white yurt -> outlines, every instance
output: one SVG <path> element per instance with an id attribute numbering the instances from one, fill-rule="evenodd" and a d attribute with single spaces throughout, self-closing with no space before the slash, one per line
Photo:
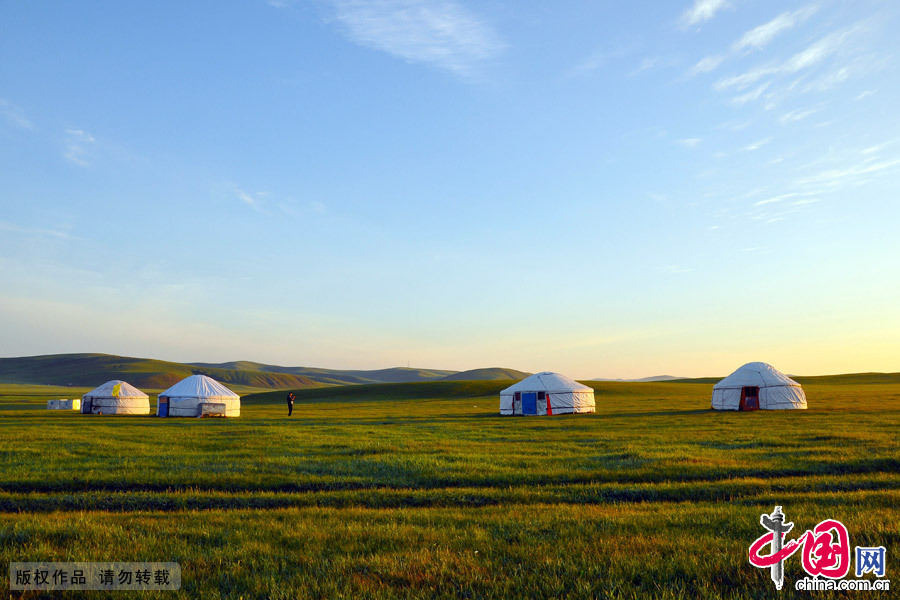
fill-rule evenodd
<path id="1" fill-rule="evenodd" d="M 807 404 L 805 394 L 800 384 L 785 375 L 770 365 L 762 362 L 753 362 L 744 365 L 715 385 L 713 389 L 711 408 L 717 410 L 752 410 L 807 409 Z"/>
<path id="2" fill-rule="evenodd" d="M 240 413 L 240 397 L 235 393 L 214 379 L 204 375 L 192 375 L 182 380 L 158 395 L 157 416 L 167 417 L 200 417 L 205 404 L 223 404 L 225 417 L 238 417 Z"/>
<path id="3" fill-rule="evenodd" d="M 81 414 L 107 414 L 150 415 L 150 403 L 148 395 L 125 381 L 113 380 L 105 383 L 82 396 L 81 405 Z"/>
<path id="4" fill-rule="evenodd" d="M 563 375 L 551 372 L 543 372 L 532 375 L 500 392 L 500 415 L 552 415 L 595 412 L 594 390 Z"/>

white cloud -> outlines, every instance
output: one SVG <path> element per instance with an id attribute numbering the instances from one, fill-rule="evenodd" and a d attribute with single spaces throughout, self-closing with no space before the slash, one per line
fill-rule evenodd
<path id="1" fill-rule="evenodd" d="M 249 194 L 240 190 L 236 190 L 236 194 L 239 199 L 247 205 L 253 208 L 258 209 L 259 205 L 257 200 Z"/>
<path id="2" fill-rule="evenodd" d="M 71 162 L 80 166 L 89 166 L 89 160 L 91 156 L 91 147 L 96 143 L 96 139 L 92 135 L 85 131 L 80 129 L 65 129 L 66 139 L 64 146 L 64 157 Z"/>
<path id="3" fill-rule="evenodd" d="M 236 198 L 249 207 L 260 212 L 265 212 L 265 207 L 263 203 L 263 199 L 267 194 L 263 192 L 250 193 L 233 184 L 228 185 L 232 190 Z"/>
<path id="4" fill-rule="evenodd" d="M 889 142 L 885 142 L 880 144 L 873 146 L 868 147 L 862 150 L 862 154 L 867 154 L 865 155 L 877 153 L 892 144 Z"/>
<path id="5" fill-rule="evenodd" d="M 761 79 L 778 71 L 776 67 L 767 66 L 765 67 L 758 67 L 742 74 L 725 78 L 718 81 L 713 87 L 718 91 L 724 91 L 731 88 L 739 90 L 745 89 Z"/>
<path id="6" fill-rule="evenodd" d="M 742 95 L 732 98 L 732 103 L 739 106 L 751 101 L 758 100 L 761 96 L 770 86 L 770 82 L 765 82 L 757 87 L 753 90 Z"/>
<path id="7" fill-rule="evenodd" d="M 758 207 L 770 204 L 779 203 L 785 200 L 802 195 L 798 193 L 788 193 L 755 202 L 754 206 Z"/>
<path id="8" fill-rule="evenodd" d="M 764 138 L 766 139 L 759 140 L 748 145 L 741 149 L 747 151 L 754 151 L 758 150 L 770 142 L 772 138 Z"/>
<path id="9" fill-rule="evenodd" d="M 689 148 L 695 148 L 700 144 L 701 140 L 700 138 L 687 138 L 685 139 L 677 140 L 675 143 L 684 147 Z"/>
<path id="10" fill-rule="evenodd" d="M 484 63 L 500 54 L 505 47 L 491 26 L 452 0 L 334 0 L 337 19 L 344 27 L 349 38 L 357 44 L 385 52 L 413 63 L 420 63 L 440 68 L 465 77 L 474 75 Z"/>
<path id="11" fill-rule="evenodd" d="M 786 124 L 800 121 L 822 109 L 819 108 L 812 108 L 814 109 L 796 110 L 786 113 L 779 119 L 781 123 Z"/>
<path id="12" fill-rule="evenodd" d="M 734 44 L 733 49 L 737 51 L 754 48 L 760 49 L 766 46 L 778 35 L 804 21 L 814 14 L 819 8 L 815 6 L 810 6 L 791 12 L 782 13 L 770 21 L 745 33 L 739 41 Z"/>
<path id="13" fill-rule="evenodd" d="M 692 76 L 713 71 L 730 55 L 754 49 L 762 49 L 772 41 L 779 34 L 801 23 L 810 17 L 819 9 L 815 6 L 809 6 L 796 11 L 783 13 L 774 19 L 747 32 L 736 42 L 732 46 L 730 52 L 723 55 L 714 55 L 703 58 L 688 72 L 688 76 Z M 762 67 L 749 72 L 743 76 L 733 78 L 719 82 L 719 86 L 726 82 L 732 82 L 732 85 L 742 85 L 746 87 L 760 78 L 773 72 L 773 67 Z"/>
<path id="14" fill-rule="evenodd" d="M 826 58 L 835 53 L 851 36 L 858 31 L 855 29 L 848 29 L 842 31 L 834 32 L 812 44 L 804 50 L 796 54 L 783 65 L 782 70 L 792 73 L 809 68 L 821 62 Z"/>
<path id="15" fill-rule="evenodd" d="M 660 64 L 660 57 L 648 57 L 643 59 L 640 65 L 629 74 L 629 76 L 633 76 L 638 74 L 644 71 L 651 69 Z"/>
<path id="16" fill-rule="evenodd" d="M 320 201 L 313 201 L 303 204 L 290 199 L 278 203 L 277 207 L 287 216 L 298 219 L 306 219 L 315 215 L 324 215 L 327 211 L 326 205 Z"/>
<path id="17" fill-rule="evenodd" d="M 25 117 L 22 110 L 14 104 L 1 98 L 0 99 L 0 115 L 10 124 L 21 129 L 33 129 L 34 127 L 32 123 Z"/>
<path id="18" fill-rule="evenodd" d="M 875 94 L 875 90 L 866 90 L 857 95 L 855 99 L 857 100 L 861 100 L 865 98 Z"/>
<path id="19" fill-rule="evenodd" d="M 50 237 L 62 240 L 71 240 L 78 239 L 66 231 L 42 228 L 25 227 L 6 222 L 0 221 L 0 231 L 25 235 L 32 237 L 36 237 L 44 239 Z"/>
<path id="20" fill-rule="evenodd" d="M 565 73 L 566 77 L 574 77 L 584 75 L 592 72 L 601 68 L 605 65 L 613 61 L 622 59 L 634 53 L 637 49 L 636 44 L 622 44 L 611 49 L 606 49 L 598 50 L 588 56 Z"/>
<path id="21" fill-rule="evenodd" d="M 818 66 L 834 55 L 854 51 L 847 48 L 847 41 L 862 31 L 862 25 L 851 27 L 830 33 L 789 58 L 780 62 L 774 61 L 753 68 L 740 74 L 722 78 L 712 86 L 716 91 L 745 90 L 755 85 L 756 89 L 731 99 L 733 103 L 739 105 L 760 99 L 762 95 L 776 79 L 783 76 L 796 74 Z M 792 83 L 766 94 L 766 98 L 770 101 L 766 108 L 773 108 L 776 104 L 774 98 L 778 98 L 789 92 L 800 93 L 826 90 L 838 85 L 847 79 L 851 74 L 850 67 L 845 64 L 834 68 L 823 76 L 803 85 L 804 77 L 800 76 Z"/>
<path id="22" fill-rule="evenodd" d="M 833 187 L 859 179 L 863 176 L 878 173 L 882 171 L 893 169 L 900 166 L 900 158 L 878 162 L 865 161 L 852 167 L 841 169 L 832 169 L 821 172 L 811 177 L 802 180 L 798 183 L 805 184 L 822 184 Z"/>
<path id="23" fill-rule="evenodd" d="M 691 26 L 711 20 L 719 11 L 728 6 L 727 0 L 694 0 L 694 4 L 682 14 L 681 21 L 684 26 Z"/>
<path id="24" fill-rule="evenodd" d="M 845 66 L 827 74 L 812 83 L 806 87 L 806 91 L 810 91 L 825 92 L 834 88 L 845 82 L 853 74 L 851 68 Z"/>
<path id="25" fill-rule="evenodd" d="M 724 61 L 725 56 L 715 55 L 713 56 L 709 56 L 702 59 L 695 64 L 689 72 L 690 76 L 713 71 Z"/>

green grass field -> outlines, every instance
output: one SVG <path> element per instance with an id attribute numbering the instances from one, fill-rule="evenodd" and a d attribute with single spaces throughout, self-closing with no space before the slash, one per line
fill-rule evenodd
<path id="1" fill-rule="evenodd" d="M 738 413 L 709 412 L 709 383 L 597 383 L 597 414 L 530 418 L 498 416 L 498 393 L 508 381 L 393 384 L 300 390 L 292 419 L 287 419 L 282 391 L 244 397 L 240 419 L 212 420 L 88 416 L 43 410 L 47 398 L 77 396 L 74 390 L 0 385 L 0 549 L 4 561 L 180 561 L 183 571 L 182 598 L 421 598 L 444 597 L 487 598 L 774 598 L 768 571 L 751 567 L 746 557 L 749 544 L 763 533 L 758 516 L 782 504 L 798 535 L 827 517 L 843 521 L 850 531 L 852 545 L 887 547 L 888 577 L 898 572 L 900 483 L 900 383 L 806 384 L 809 411 Z M 801 572 L 798 555 L 786 563 L 786 583 L 778 598 L 807 597 L 791 587 Z M 890 593 L 816 593 L 826 597 L 890 597 Z"/>

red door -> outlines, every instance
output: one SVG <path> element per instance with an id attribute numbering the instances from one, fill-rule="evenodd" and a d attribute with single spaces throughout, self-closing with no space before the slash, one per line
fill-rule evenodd
<path id="1" fill-rule="evenodd" d="M 759 387 L 742 387 L 740 406 L 740 410 L 749 411 L 759 410 Z"/>

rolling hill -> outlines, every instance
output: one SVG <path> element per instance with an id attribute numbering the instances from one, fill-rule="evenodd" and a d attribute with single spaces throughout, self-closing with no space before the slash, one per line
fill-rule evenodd
<path id="1" fill-rule="evenodd" d="M 82 354 L 65 354 L 12 358 L 0 358 L 0 383 L 92 387 L 112 379 L 123 379 L 141 388 L 154 389 L 165 389 L 187 376 L 198 374 L 208 375 L 226 384 L 265 389 L 302 389 L 326 386 L 364 384 L 427 382 L 445 380 L 506 380 L 523 378 L 529 374 L 506 368 L 477 369 L 460 373 L 456 371 L 397 367 L 377 370 L 338 370 L 303 367 L 285 367 L 246 361 L 237 361 L 222 363 L 179 363 L 150 359 L 101 354 L 86 353 Z"/>
<path id="2" fill-rule="evenodd" d="M 375 370 L 337 370 L 321 368 L 303 367 L 287 367 L 244 361 L 223 363 L 190 363 L 191 367 L 236 369 L 264 373 L 278 373 L 306 377 L 321 384 L 330 385 L 362 384 L 375 383 L 405 383 L 412 382 L 435 381 L 457 372 L 454 371 L 399 367 Z"/>
<path id="3" fill-rule="evenodd" d="M 465 381 L 488 380 L 512 380 L 517 381 L 525 378 L 532 374 L 512 369 L 495 367 L 493 368 L 487 368 L 475 369 L 451 374 L 442 378 L 443 381 Z"/>
<path id="4" fill-rule="evenodd" d="M 900 382 L 900 372 L 894 373 L 885 373 L 872 372 L 868 373 L 861 373 L 815 376 L 802 376 L 790 375 L 790 377 L 802 385 L 813 384 L 838 385 L 894 384 Z M 671 383 L 717 383 L 726 376 L 691 378 L 671 379 Z"/>
<path id="5" fill-rule="evenodd" d="M 592 381 L 609 381 L 632 382 L 658 382 L 671 381 L 685 379 L 685 378 L 667 375 L 660 375 L 634 379 L 625 379 L 617 378 L 619 379 L 597 378 L 590 380 Z"/>
<path id="6" fill-rule="evenodd" d="M 278 389 L 303 389 L 321 385 L 309 378 L 297 375 L 222 368 L 203 367 L 157 360 L 101 354 L 64 354 L 0 359 L 0 382 L 5 383 L 92 387 L 112 379 L 123 379 L 138 387 L 152 389 L 164 389 L 193 374 L 204 374 L 214 378 L 225 384 L 241 385 L 248 387 Z"/>

